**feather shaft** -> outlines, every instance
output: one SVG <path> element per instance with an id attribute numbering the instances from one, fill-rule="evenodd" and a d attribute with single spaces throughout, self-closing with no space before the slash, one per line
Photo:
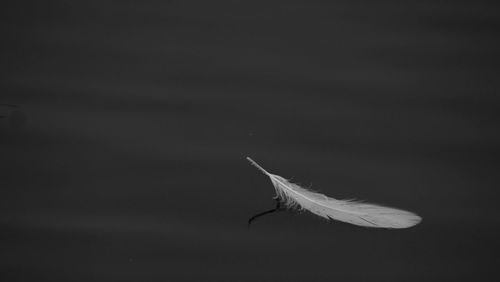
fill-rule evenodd
<path id="1" fill-rule="evenodd" d="M 250 157 L 246 157 L 246 158 L 251 164 L 257 168 L 266 175 L 270 176 L 271 174 L 268 172 L 262 167 L 252 159 Z"/>

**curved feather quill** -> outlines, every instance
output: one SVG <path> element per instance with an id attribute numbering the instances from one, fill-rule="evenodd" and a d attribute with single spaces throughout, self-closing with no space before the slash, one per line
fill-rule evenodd
<path id="1" fill-rule="evenodd" d="M 248 161 L 269 177 L 276 190 L 277 196 L 287 207 L 303 209 L 327 219 L 332 219 L 352 224 L 366 227 L 387 228 L 406 228 L 411 227 L 417 224 L 421 221 L 421 217 L 413 213 L 398 209 L 351 200 L 338 200 L 304 188 L 292 183 L 280 176 L 268 172 L 249 157 L 246 157 Z"/>

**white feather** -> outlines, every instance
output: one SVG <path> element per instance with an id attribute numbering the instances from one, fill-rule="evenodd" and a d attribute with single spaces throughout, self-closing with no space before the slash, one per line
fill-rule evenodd
<path id="1" fill-rule="evenodd" d="M 407 228 L 416 225 L 421 221 L 421 217 L 413 213 L 398 209 L 351 200 L 338 200 L 304 188 L 292 183 L 280 176 L 268 172 L 249 157 L 246 157 L 250 162 L 269 177 L 276 190 L 277 195 L 286 206 L 291 208 L 295 207 L 309 211 L 317 215 L 327 219 L 332 219 L 361 226 L 383 228 Z"/>

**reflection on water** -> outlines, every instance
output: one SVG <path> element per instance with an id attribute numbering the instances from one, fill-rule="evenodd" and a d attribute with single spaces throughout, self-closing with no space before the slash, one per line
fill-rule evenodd
<path id="1" fill-rule="evenodd" d="M 23 129 L 25 125 L 26 121 L 26 117 L 24 112 L 20 106 L 16 105 L 4 104 L 0 104 L 0 120 L 1 128 L 6 129 L 4 128 L 9 128 L 12 130 L 19 131 Z"/>
<path id="2" fill-rule="evenodd" d="M 496 46 L 492 39 L 499 21 L 492 8 L 483 4 L 455 2 L 446 6 L 424 1 L 408 6 L 374 3 L 276 1 L 216 4 L 202 1 L 160 1 L 127 5 L 104 1 L 83 3 L 11 6 L 1 20 L 6 27 L 0 102 L 20 107 L 1 107 L 0 148 L 0 222 L 2 281 L 111 281 L 211 281 L 367 281 L 421 281 L 423 276 L 456 281 L 484 276 L 495 261 L 492 255 L 499 246 L 496 239 L 499 141 L 499 112 Z M 420 226 L 403 231 L 373 230 L 326 222 L 303 213 L 282 213 L 263 218 L 248 230 L 245 225 L 250 214 L 273 207 L 273 187 L 247 164 L 245 156 L 252 156 L 276 174 L 292 176 L 294 181 L 337 198 L 356 198 L 413 210 L 426 219 Z M 13 134 L 11 127 L 22 129 Z"/>

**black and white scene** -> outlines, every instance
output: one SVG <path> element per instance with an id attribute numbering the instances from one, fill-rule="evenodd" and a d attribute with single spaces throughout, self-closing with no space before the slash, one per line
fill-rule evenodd
<path id="1" fill-rule="evenodd" d="M 387 282 L 500 281 L 500 14 L 495 1 L 407 1 L 325 0 L 212 1 L 186 0 L 118 1 L 10 1 L 0 8 L 0 282 L 186 281 Z"/>

